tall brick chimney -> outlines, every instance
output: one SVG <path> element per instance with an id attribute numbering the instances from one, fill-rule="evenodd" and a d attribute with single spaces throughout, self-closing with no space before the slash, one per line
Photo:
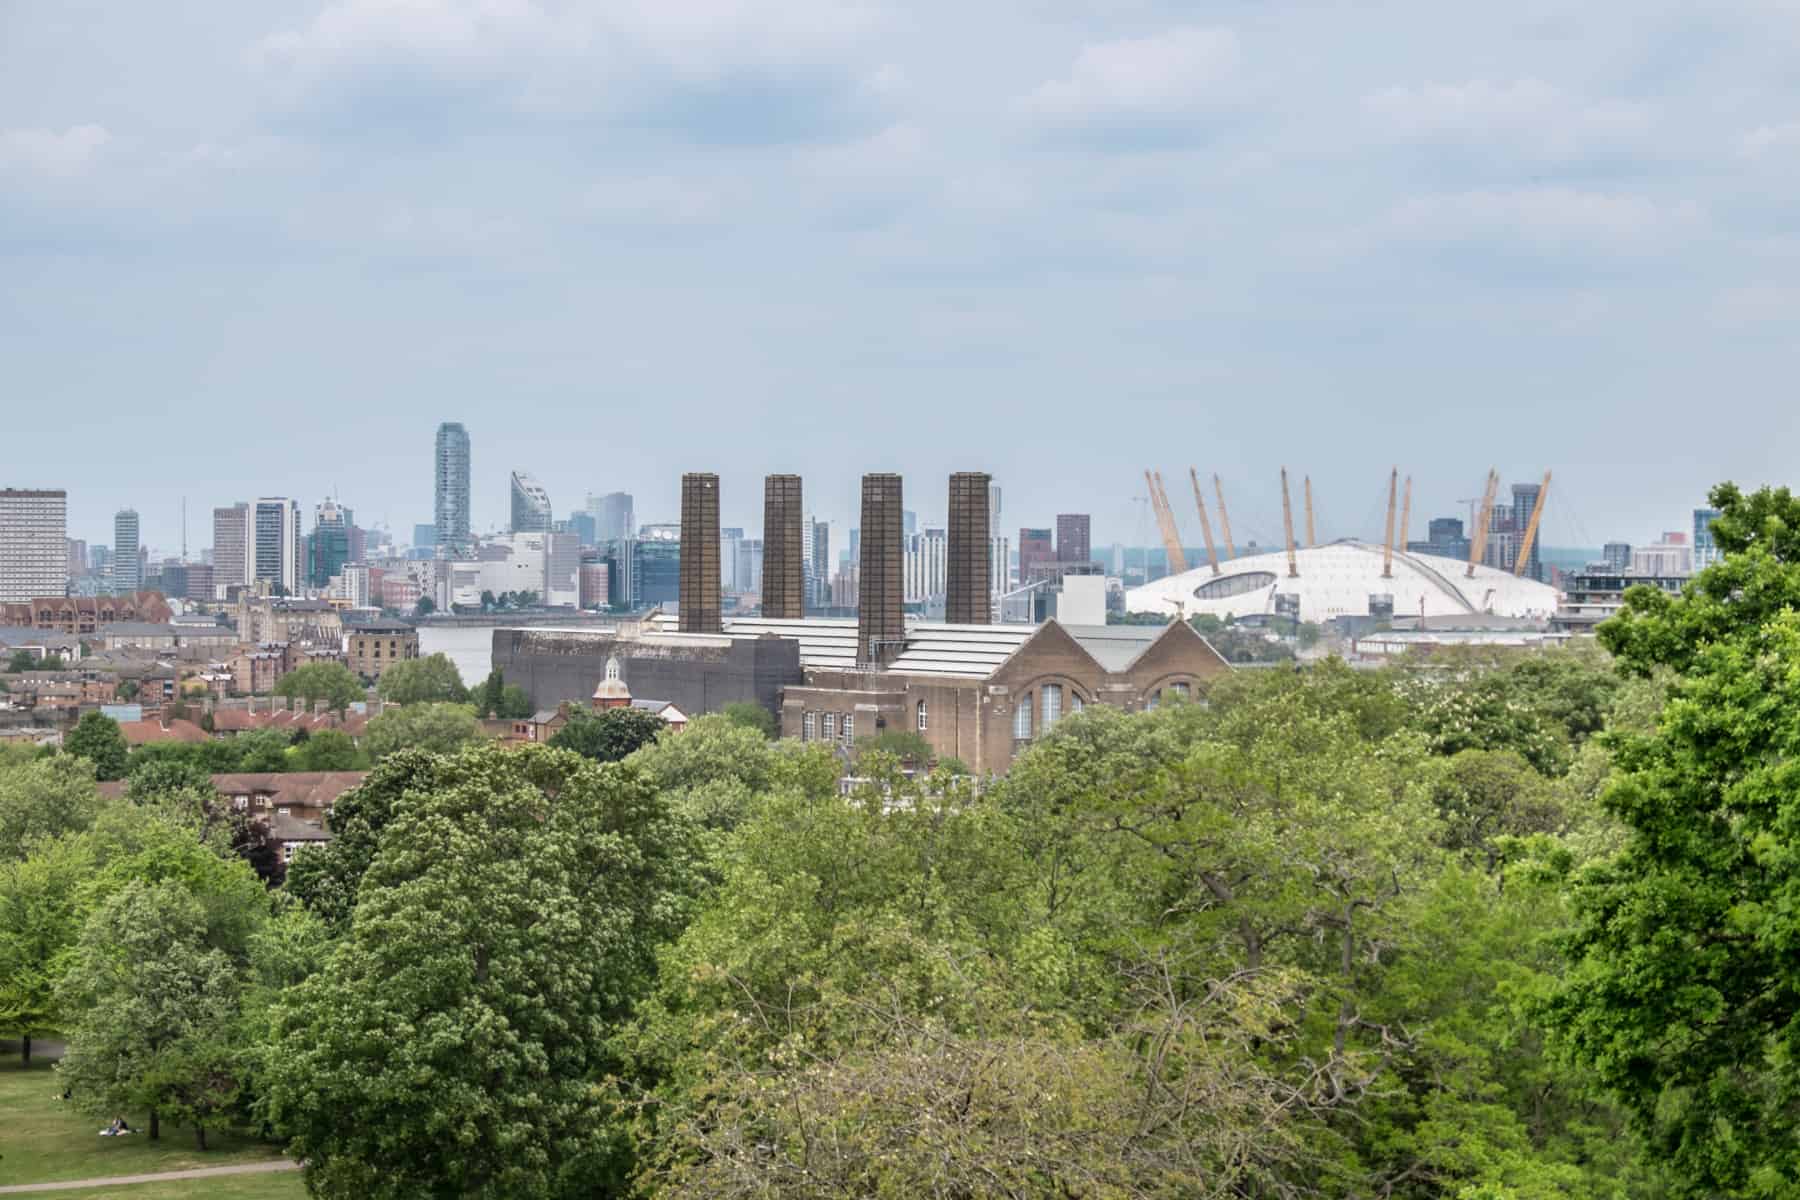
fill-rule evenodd
<path id="1" fill-rule="evenodd" d="M 682 476 L 678 629 L 685 633 L 717 633 L 722 631 L 718 475 L 709 473 L 689 473 Z"/>
<path id="2" fill-rule="evenodd" d="M 765 477 L 762 594 L 762 615 L 767 618 L 797 620 L 804 617 L 804 588 L 802 510 L 802 478 L 796 474 L 773 474 Z"/>
<path id="3" fill-rule="evenodd" d="M 960 472 L 950 475 L 949 488 L 945 621 L 952 624 L 991 624 L 992 605 L 991 586 L 990 475 L 983 472 Z"/>
<path id="4" fill-rule="evenodd" d="M 901 652 L 904 635 L 903 606 L 904 595 L 902 478 L 899 474 L 879 473 L 862 476 L 859 572 L 858 663 L 885 665 Z"/>

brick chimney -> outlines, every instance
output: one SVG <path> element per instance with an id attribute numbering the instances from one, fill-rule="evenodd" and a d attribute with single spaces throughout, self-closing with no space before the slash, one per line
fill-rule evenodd
<path id="1" fill-rule="evenodd" d="M 685 633 L 721 633 L 719 491 L 717 474 L 689 473 L 682 476 L 678 629 Z"/>
<path id="2" fill-rule="evenodd" d="M 990 624 L 992 609 L 991 584 L 990 489 L 991 476 L 983 472 L 961 472 L 950 475 L 949 488 L 945 621 L 952 624 Z"/>
<path id="3" fill-rule="evenodd" d="M 903 505 L 901 476 L 895 473 L 864 474 L 862 482 L 860 531 L 858 645 L 856 658 L 859 663 L 885 666 L 901 652 L 904 636 Z"/>
<path id="4" fill-rule="evenodd" d="M 763 617 L 796 621 L 804 617 L 804 592 L 802 506 L 802 478 L 794 473 L 765 476 L 764 525 L 764 553 L 761 601 Z"/>

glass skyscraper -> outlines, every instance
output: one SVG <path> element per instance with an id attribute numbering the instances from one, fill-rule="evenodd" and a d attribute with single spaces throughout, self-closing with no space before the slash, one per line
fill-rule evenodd
<path id="1" fill-rule="evenodd" d="M 438 553 L 442 557 L 454 558 L 466 556 L 473 551 L 470 530 L 470 438 L 460 422 L 444 422 L 437 429 L 435 452 L 435 523 Z"/>

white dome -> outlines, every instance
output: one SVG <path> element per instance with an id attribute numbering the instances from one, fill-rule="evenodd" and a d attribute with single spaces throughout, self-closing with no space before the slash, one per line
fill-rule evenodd
<path id="1" fill-rule="evenodd" d="M 1437 556 L 1394 552 L 1392 579 L 1382 579 L 1383 547 L 1349 540 L 1296 550 L 1297 577 L 1289 578 L 1285 550 L 1222 561 L 1216 577 L 1207 564 L 1127 591 L 1126 611 L 1241 618 L 1274 613 L 1276 594 L 1298 594 L 1302 621 L 1323 622 L 1342 616 L 1368 616 L 1373 596 L 1391 597 L 1395 615 L 1418 615 L 1422 610 L 1428 618 L 1464 616 L 1483 613 L 1512 617 L 1548 618 L 1557 608 L 1557 591 L 1550 586 L 1479 564 L 1469 579 L 1467 562 Z"/>

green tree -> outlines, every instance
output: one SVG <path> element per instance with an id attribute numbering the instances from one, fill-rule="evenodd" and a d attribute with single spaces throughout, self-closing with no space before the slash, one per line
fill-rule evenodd
<path id="1" fill-rule="evenodd" d="M 306 1162 L 308 1191 L 323 1197 L 451 1195 L 477 1197 L 591 1195 L 615 1173 L 605 1097 L 594 1081 L 612 1065 L 605 1035 L 652 979 L 656 947 L 679 927 L 692 884 L 692 837 L 635 770 L 601 770 L 575 755 L 539 747 L 518 751 L 489 747 L 438 761 L 432 789 L 406 792 L 361 883 L 353 925 L 321 972 L 293 988 L 278 1013 L 267 1077 L 269 1118 Z"/>
<path id="2" fill-rule="evenodd" d="M 1602 802 L 1628 829 L 1623 850 L 1576 879 L 1577 927 L 1566 943 L 1573 969 L 1546 1010 L 1574 1061 L 1619 1097 L 1684 1196 L 1772 1197 L 1800 1192 L 1800 1058 L 1794 1053 L 1800 1020 L 1800 976 L 1793 951 L 1800 942 L 1800 840 L 1800 762 L 1792 754 L 1800 729 L 1800 502 L 1784 487 L 1745 495 L 1726 483 L 1712 490 L 1714 539 L 1726 556 L 1674 596 L 1642 586 L 1628 590 L 1621 614 L 1600 627 L 1599 638 L 1627 673 L 1665 678 L 1668 698 L 1653 729 L 1610 734 L 1615 773 Z"/>
<path id="3" fill-rule="evenodd" d="M 274 686 L 273 693 L 290 701 L 298 700 L 309 710 L 318 700 L 324 700 L 331 710 L 342 713 L 352 704 L 365 698 L 367 692 L 348 667 L 338 662 L 323 661 L 305 664 L 281 677 Z"/>
<path id="4" fill-rule="evenodd" d="M 504 683 L 503 673 L 497 668 L 491 671 L 484 681 L 479 694 L 479 713 L 484 717 L 497 716 L 503 699 Z"/>
<path id="5" fill-rule="evenodd" d="M 358 761 L 358 752 L 354 740 L 342 730 L 326 729 L 311 735 L 305 743 L 294 746 L 290 751 L 292 769 L 302 771 L 342 771 L 355 769 Z"/>
<path id="6" fill-rule="evenodd" d="M 415 618 L 422 618 L 430 615 L 436 611 L 435 601 L 429 597 L 423 597 L 415 604 L 414 613 Z"/>
<path id="7" fill-rule="evenodd" d="M 780 733 L 775 717 L 763 705 L 746 701 L 741 701 L 726 705 L 722 712 L 725 717 L 733 722 L 755 730 L 767 739 L 774 740 Z"/>
<path id="8" fill-rule="evenodd" d="M 13 651 L 8 661 L 7 671 L 14 674 L 31 672 L 37 665 L 37 657 L 28 651 L 22 649 Z"/>
<path id="9" fill-rule="evenodd" d="M 404 748 L 381 759 L 360 785 L 337 798 L 330 822 L 333 840 L 296 857 L 288 873 L 286 888 L 335 935 L 348 931 L 363 877 L 373 862 L 383 834 L 410 795 L 427 794 L 434 790 L 446 759 L 438 754 L 418 748 Z"/>
<path id="10" fill-rule="evenodd" d="M 790 777 L 776 748 L 758 731 L 723 714 L 710 714 L 693 719 L 680 737 L 659 738 L 632 753 L 630 762 L 642 769 L 677 811 L 707 830 L 732 830 L 754 812 L 758 799 Z"/>
<path id="11" fill-rule="evenodd" d="M 522 688 L 515 685 L 506 685 L 502 690 L 496 714 L 499 718 L 516 720 L 532 716 L 534 711 L 530 695 Z"/>
<path id="12" fill-rule="evenodd" d="M 194 1124 L 199 1147 L 205 1150 L 205 1127 L 231 1106 L 238 1092 L 233 1062 L 240 1050 L 233 1041 L 240 981 L 228 955 L 207 943 L 208 922 L 203 905 L 178 882 L 148 883 L 134 880 L 101 904 L 85 926 L 58 992 L 62 1010 L 75 1015 L 58 1075 L 79 1107 L 94 1113 L 147 1110 L 149 1138 L 158 1139 L 163 1116 Z"/>
<path id="13" fill-rule="evenodd" d="M 0 861 L 25 858 L 35 841 L 85 829 L 92 823 L 101 806 L 92 762 L 82 758 L 59 755 L 0 769 Z"/>
<path id="14" fill-rule="evenodd" d="M 97 779 L 108 781 L 123 778 L 127 769 L 130 749 L 116 721 L 95 710 L 83 715 L 75 727 L 64 737 L 64 750 L 70 754 L 86 759 L 93 764 Z"/>
<path id="15" fill-rule="evenodd" d="M 856 746 L 859 757 L 873 753 L 887 754 L 910 766 L 925 767 L 932 762 L 934 756 L 928 741 L 915 731 L 904 729 L 888 729 L 863 740 Z"/>
<path id="16" fill-rule="evenodd" d="M 382 674 L 377 686 L 378 695 L 386 702 L 401 704 L 446 702 L 461 703 L 470 698 L 456 667 L 446 655 L 439 653 L 390 665 Z"/>
<path id="17" fill-rule="evenodd" d="M 148 758 L 134 765 L 127 778 L 126 794 L 129 799 L 140 804 L 175 795 L 186 793 L 209 799 L 215 794 L 211 772 L 198 762 L 188 758 Z"/>
<path id="18" fill-rule="evenodd" d="M 449 753 L 483 736 L 473 708 L 467 705 L 446 703 L 424 703 L 389 709 L 369 722 L 363 744 L 373 761 L 378 762 L 391 753 L 404 748 L 417 748 L 438 753 Z"/>
<path id="19" fill-rule="evenodd" d="M 35 844 L 31 856 L 21 861 L 0 861 L 0 1028 L 21 1037 L 23 1064 L 30 1065 L 33 1037 L 52 1032 L 60 1026 L 55 993 L 62 974 L 65 952 L 73 945 L 82 927 L 81 888 L 93 867 L 87 840 L 77 837 L 57 837 Z"/>
<path id="20" fill-rule="evenodd" d="M 268 728 L 237 734 L 232 738 L 232 748 L 236 757 L 235 771 L 250 773 L 278 773 L 288 769 L 287 751 L 292 744 L 293 735 L 280 729 Z"/>
<path id="21" fill-rule="evenodd" d="M 657 739 L 668 726 L 659 716 L 639 709 L 622 707 L 591 713 L 577 709 L 571 712 L 568 722 L 551 737 L 549 745 L 571 750 L 597 762 L 617 762 Z"/>
<path id="22" fill-rule="evenodd" d="M 122 702 L 130 702 L 137 697 L 140 691 L 140 685 L 138 681 L 133 679 L 123 679 L 116 685 L 115 692 L 116 699 Z"/>

